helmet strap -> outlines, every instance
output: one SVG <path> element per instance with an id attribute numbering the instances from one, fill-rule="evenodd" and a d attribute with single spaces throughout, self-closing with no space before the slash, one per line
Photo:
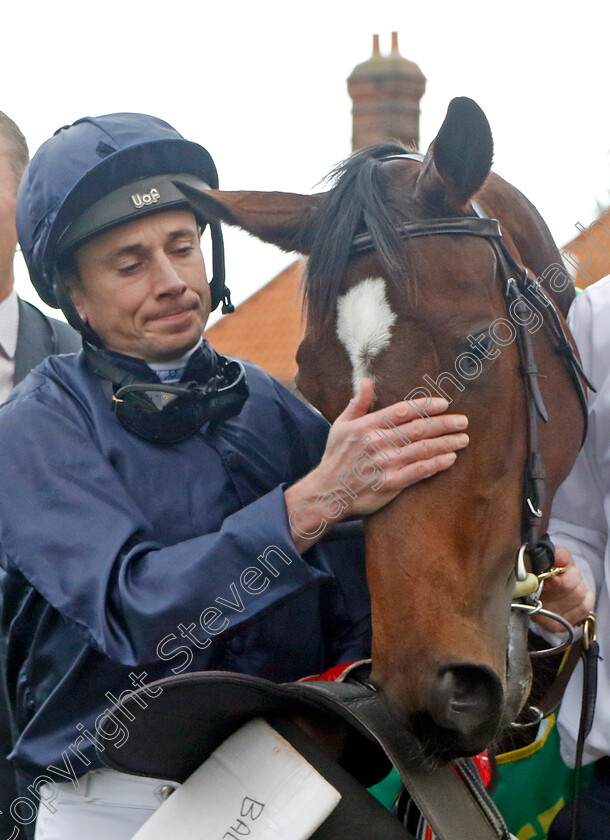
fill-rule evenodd
<path id="1" fill-rule="evenodd" d="M 210 286 L 212 301 L 211 310 L 214 311 L 222 301 L 222 314 L 233 313 L 234 307 L 231 301 L 229 288 L 225 284 L 225 269 L 224 246 L 221 228 L 219 222 L 210 222 L 210 228 L 212 243 L 212 252 L 213 274 Z"/>

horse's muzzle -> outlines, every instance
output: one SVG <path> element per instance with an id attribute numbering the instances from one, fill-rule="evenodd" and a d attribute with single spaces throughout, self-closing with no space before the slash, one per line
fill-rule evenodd
<path id="1" fill-rule="evenodd" d="M 441 668 L 430 690 L 427 701 L 427 711 L 437 730 L 432 737 L 444 750 L 462 755 L 474 755 L 483 750 L 493 741 L 501 722 L 503 706 L 503 687 L 498 677 L 489 667 L 471 664 L 461 664 Z"/>

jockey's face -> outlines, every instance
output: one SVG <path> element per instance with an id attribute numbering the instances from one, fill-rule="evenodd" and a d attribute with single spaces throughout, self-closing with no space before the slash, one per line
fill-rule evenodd
<path id="1" fill-rule="evenodd" d="M 151 361 L 164 361 L 181 357 L 199 341 L 210 313 L 211 299 L 203 257 L 199 245 L 200 231 L 193 214 L 186 210 L 172 210 L 152 214 L 99 235 L 79 248 L 75 255 L 78 277 L 70 280 L 72 299 L 82 319 L 90 325 L 108 349 Z"/>

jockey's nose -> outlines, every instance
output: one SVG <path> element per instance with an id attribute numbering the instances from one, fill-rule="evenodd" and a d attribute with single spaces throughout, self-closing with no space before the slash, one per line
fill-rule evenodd
<path id="1" fill-rule="evenodd" d="M 165 253 L 161 253 L 156 256 L 151 274 L 153 292 L 156 297 L 168 296 L 177 297 L 183 294 L 187 288 L 187 284 L 180 276 L 170 258 Z"/>
<path id="2" fill-rule="evenodd" d="M 483 750 L 493 740 L 498 728 L 502 711 L 503 691 L 500 679 L 489 667 L 470 664 L 461 664 L 440 669 L 436 681 L 431 690 L 428 700 L 428 713 L 437 726 L 449 731 L 456 746 L 463 751 L 462 755 L 474 755 Z"/>

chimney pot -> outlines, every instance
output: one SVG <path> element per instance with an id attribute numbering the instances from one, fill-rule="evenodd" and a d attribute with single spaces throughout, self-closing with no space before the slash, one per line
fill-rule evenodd
<path id="1" fill-rule="evenodd" d="M 352 112 L 353 119 L 352 148 L 356 150 L 372 144 L 396 140 L 417 148 L 419 140 L 419 105 L 425 89 L 426 80 L 418 66 L 413 62 L 402 57 L 398 51 L 398 32 L 392 32 L 392 50 L 389 56 L 381 56 L 379 48 L 379 35 L 373 35 L 373 56 L 355 67 L 347 80 L 348 91 L 353 103 Z"/>

